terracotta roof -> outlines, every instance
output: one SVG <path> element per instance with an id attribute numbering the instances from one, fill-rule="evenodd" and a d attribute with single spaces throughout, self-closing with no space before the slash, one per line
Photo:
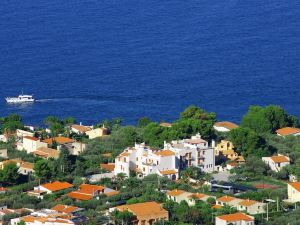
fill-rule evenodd
<path id="1" fill-rule="evenodd" d="M 3 191 L 7 191 L 9 189 L 2 187 L 0 187 L 0 192 Z"/>
<path id="2" fill-rule="evenodd" d="M 20 168 L 24 168 L 33 170 L 34 164 L 33 163 L 25 162 L 21 164 L 20 167 Z"/>
<path id="3" fill-rule="evenodd" d="M 106 196 L 111 196 L 119 194 L 119 191 L 113 191 L 105 193 Z"/>
<path id="4" fill-rule="evenodd" d="M 79 200 L 90 200 L 94 197 L 90 194 L 83 193 L 79 191 L 76 191 L 68 193 L 68 196 L 71 198 Z"/>
<path id="5" fill-rule="evenodd" d="M 20 165 L 23 161 L 19 159 L 9 159 L 11 160 L 7 160 L 0 162 L 4 165 L 6 165 L 11 163 L 16 164 L 20 163 Z"/>
<path id="6" fill-rule="evenodd" d="M 198 139 L 187 139 L 186 142 L 190 144 L 197 144 L 206 143 L 206 141 L 200 138 L 196 138 Z"/>
<path id="7" fill-rule="evenodd" d="M 69 197 L 80 200 L 89 200 L 93 198 L 95 192 L 100 191 L 100 192 L 104 191 L 105 187 L 96 185 L 82 184 L 81 184 L 79 188 L 79 190 L 71 192 L 68 195 Z"/>
<path id="8" fill-rule="evenodd" d="M 300 128 L 289 127 L 286 127 L 276 130 L 276 133 L 282 136 L 292 135 L 293 134 L 300 133 Z"/>
<path id="9" fill-rule="evenodd" d="M 158 171 L 163 175 L 170 175 L 175 174 L 178 172 L 175 170 L 167 170 L 161 171 L 162 170 Z"/>
<path id="10" fill-rule="evenodd" d="M 59 205 L 54 206 L 52 209 L 52 210 L 56 210 L 56 211 L 69 214 L 70 213 L 72 213 L 79 210 L 80 208 L 73 206 L 71 206 L 59 204 Z"/>
<path id="11" fill-rule="evenodd" d="M 294 182 L 290 183 L 287 183 L 290 185 L 299 192 L 300 192 L 300 182 Z"/>
<path id="12" fill-rule="evenodd" d="M 217 201 L 224 202 L 230 202 L 237 199 L 237 198 L 229 196 L 225 195 L 227 196 L 223 196 L 217 199 Z"/>
<path id="13" fill-rule="evenodd" d="M 57 137 L 53 138 L 49 138 L 42 141 L 48 144 L 48 145 L 52 145 L 53 139 L 56 143 L 60 144 L 73 143 L 74 141 L 75 140 L 65 137 Z"/>
<path id="14" fill-rule="evenodd" d="M 238 163 L 236 162 L 229 162 L 226 164 L 234 167 L 238 165 Z"/>
<path id="15" fill-rule="evenodd" d="M 182 194 L 186 193 L 186 192 L 182 190 L 174 189 L 175 190 L 168 191 L 166 194 L 170 196 L 178 196 Z"/>
<path id="16" fill-rule="evenodd" d="M 101 168 L 106 170 L 109 171 L 114 171 L 115 165 L 114 163 L 109 163 L 107 164 L 100 164 L 100 166 Z"/>
<path id="17" fill-rule="evenodd" d="M 106 188 L 104 186 L 96 185 L 85 184 L 81 184 L 80 186 L 80 190 L 86 193 L 91 193 L 91 194 L 96 191 L 102 191 Z"/>
<path id="18" fill-rule="evenodd" d="M 169 127 L 169 128 L 173 126 L 171 125 L 173 124 L 165 122 L 161 122 L 160 125 L 160 126 L 165 127 Z"/>
<path id="19" fill-rule="evenodd" d="M 57 159 L 59 156 L 59 151 L 55 149 L 45 147 L 42 147 L 38 148 L 35 152 L 34 150 L 33 154 L 44 158 L 52 158 Z"/>
<path id="20" fill-rule="evenodd" d="M 35 137 L 28 136 L 24 136 L 23 139 L 27 139 L 35 141 L 38 141 L 39 139 Z"/>
<path id="21" fill-rule="evenodd" d="M 272 160 L 273 161 L 276 163 L 278 163 L 289 162 L 290 160 L 285 156 L 281 156 L 277 155 L 279 156 L 274 156 L 270 157 Z"/>
<path id="22" fill-rule="evenodd" d="M 167 215 L 168 215 L 168 211 L 164 210 L 161 205 L 155 202 L 146 202 L 144 203 L 139 203 L 130 205 L 126 205 L 118 206 L 116 208 L 121 211 L 123 211 L 127 210 L 133 213 L 135 216 L 139 217 L 148 216 L 146 217 L 153 215 L 158 216 L 162 214 Z"/>
<path id="23" fill-rule="evenodd" d="M 240 202 L 239 201 L 239 205 L 244 206 L 249 206 L 253 205 L 257 203 L 260 203 L 254 200 L 246 199 L 248 200 L 244 200 Z"/>
<path id="24" fill-rule="evenodd" d="M 230 130 L 240 127 L 236 124 L 228 121 L 220 121 L 222 122 L 217 122 L 213 125 L 217 127 L 224 127 Z"/>
<path id="25" fill-rule="evenodd" d="M 223 207 L 220 205 L 213 205 L 212 208 L 215 209 L 219 209 Z"/>
<path id="26" fill-rule="evenodd" d="M 230 214 L 226 215 L 218 216 L 218 218 L 224 220 L 228 222 L 243 221 L 253 221 L 255 220 L 251 217 L 243 213 L 237 212 L 239 213 Z"/>
<path id="27" fill-rule="evenodd" d="M 170 150 L 161 150 L 163 151 L 159 151 L 155 152 L 155 154 L 163 157 L 168 156 L 172 156 L 176 154 L 172 151 Z"/>
<path id="28" fill-rule="evenodd" d="M 67 182 L 63 182 L 55 181 L 51 183 L 47 183 L 42 185 L 41 186 L 53 192 L 56 191 L 58 191 L 66 189 L 73 187 L 73 185 Z"/>
<path id="29" fill-rule="evenodd" d="M 73 128 L 79 131 L 80 132 L 84 133 L 88 131 L 92 130 L 91 127 L 81 125 L 77 125 L 75 124 L 71 126 Z"/>
<path id="30" fill-rule="evenodd" d="M 192 198 L 201 199 L 206 197 L 210 197 L 208 195 L 200 193 L 195 193 L 193 194 L 188 196 L 188 198 Z"/>

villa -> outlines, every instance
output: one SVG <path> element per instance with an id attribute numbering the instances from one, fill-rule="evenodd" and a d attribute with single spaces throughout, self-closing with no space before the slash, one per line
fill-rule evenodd
<path id="1" fill-rule="evenodd" d="M 189 139 L 178 140 L 180 141 L 175 140 L 170 143 L 164 143 L 164 147 L 165 151 L 170 151 L 174 153 L 176 157 L 176 161 L 179 166 L 179 169 L 184 169 L 188 167 L 192 166 L 200 168 L 204 172 L 213 172 L 215 169 L 215 161 L 214 140 L 211 146 L 209 146 L 208 142 L 202 139 L 199 133 Z"/>
<path id="2" fill-rule="evenodd" d="M 230 214 L 218 216 L 215 219 L 215 225 L 230 225 L 228 224 L 237 225 L 255 225 L 255 221 L 254 217 L 250 216 L 246 214 L 242 213 L 239 212 L 239 213 Z"/>
<path id="3" fill-rule="evenodd" d="M 161 176 L 165 176 L 170 178 L 170 179 L 174 180 L 178 179 L 178 169 L 176 164 L 176 160 L 175 153 L 169 150 L 154 150 L 142 143 L 143 144 L 137 144 L 136 143 L 134 147 L 130 147 L 124 150 L 121 154 L 116 157 L 115 162 L 114 174 L 116 175 L 120 173 L 124 173 L 125 175 L 129 177 L 131 171 L 135 171 L 140 178 L 141 178 L 150 174 L 157 174 Z"/>
<path id="4" fill-rule="evenodd" d="M 234 147 L 232 142 L 225 140 L 221 140 L 221 142 L 216 146 L 215 151 L 216 156 L 222 155 L 228 159 L 232 160 L 236 160 L 234 159 L 238 158 L 238 153 L 235 152 Z"/>
<path id="5" fill-rule="evenodd" d="M 104 127 L 98 128 L 96 128 L 86 132 L 85 134 L 90 138 L 88 139 L 92 139 L 99 138 L 105 136 L 109 135 L 108 134 L 108 129 L 103 126 Z"/>
<path id="6" fill-rule="evenodd" d="M 300 182 L 291 182 L 293 183 L 289 183 L 287 184 L 288 192 L 288 197 L 287 201 L 290 202 L 300 202 Z"/>
<path id="7" fill-rule="evenodd" d="M 129 205 L 124 205 L 118 206 L 114 208 L 110 208 L 109 211 L 112 212 L 115 210 L 123 211 L 127 210 L 132 213 L 135 217 L 135 218 L 132 224 L 135 225 L 152 225 L 156 222 L 160 220 L 163 220 L 168 221 L 169 219 L 168 211 L 165 210 L 159 203 L 153 202 L 146 202 L 144 203 L 140 203 Z"/>
<path id="8" fill-rule="evenodd" d="M 43 199 L 44 195 L 47 194 L 51 194 L 55 192 L 64 190 L 69 189 L 72 187 L 73 187 L 73 185 L 67 182 L 53 181 L 55 182 L 43 184 L 33 188 L 35 189 L 31 191 L 29 191 L 26 193 L 30 196 L 33 196 L 38 198 Z"/>
<path id="9" fill-rule="evenodd" d="M 219 132 L 228 132 L 239 127 L 237 124 L 230 122 L 226 121 L 222 121 L 220 122 L 216 122 L 213 127 L 214 127 L 215 130 Z"/>
<path id="10" fill-rule="evenodd" d="M 208 198 L 215 198 L 214 196 L 210 196 L 205 194 L 199 193 L 194 193 L 188 192 L 181 190 L 176 189 L 174 190 L 168 191 L 166 194 L 168 199 L 178 203 L 185 201 L 189 204 L 187 205 L 193 206 L 195 205 L 197 200 L 200 201 L 206 202 Z"/>
<path id="11" fill-rule="evenodd" d="M 273 171 L 278 172 L 284 167 L 288 165 L 290 165 L 290 158 L 286 156 L 282 155 L 278 154 L 280 155 L 269 157 L 262 157 L 262 161 L 264 161 Z"/>
<path id="12" fill-rule="evenodd" d="M 46 143 L 35 137 L 29 136 L 24 136 L 22 140 L 22 142 L 17 142 L 17 149 L 21 151 L 24 150 L 28 153 L 28 154 L 33 152 L 37 150 L 38 148 L 43 147 L 47 147 L 47 143 Z"/>

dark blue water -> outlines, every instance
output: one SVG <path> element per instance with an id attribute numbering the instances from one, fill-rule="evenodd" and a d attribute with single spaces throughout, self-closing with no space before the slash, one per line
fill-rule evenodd
<path id="1" fill-rule="evenodd" d="M 61 117 L 73 116 L 85 123 L 95 123 L 106 118 L 123 117 L 126 123 L 134 123 L 139 117 L 147 116 L 153 119 L 171 121 L 189 104 L 195 104 L 207 110 L 216 112 L 219 118 L 238 122 L 251 104 L 265 105 L 270 104 L 281 104 L 290 114 L 300 115 L 300 2 L 283 0 L 201 0 L 146 0 L 118 0 L 22 1 L 0 0 L 0 111 L 1 117 L 10 113 L 22 114 L 27 123 L 40 124 L 47 115 L 55 115 Z M 5 103 L 3 97 L 18 94 L 23 90 L 27 93 L 34 94 L 39 101 L 32 105 L 12 106 Z"/>

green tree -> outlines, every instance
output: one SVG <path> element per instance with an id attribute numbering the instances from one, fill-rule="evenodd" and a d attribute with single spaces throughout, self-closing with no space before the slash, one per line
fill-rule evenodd
<path id="1" fill-rule="evenodd" d="M 146 126 L 150 123 L 153 122 L 147 117 L 143 117 L 138 120 L 137 127 L 142 128 Z"/>
<path id="2" fill-rule="evenodd" d="M 207 112 L 200 108 L 196 106 L 192 105 L 191 105 L 183 111 L 180 115 L 180 119 L 190 119 L 205 120 L 209 120 L 216 121 L 216 117 L 215 113 Z"/>
<path id="3" fill-rule="evenodd" d="M 273 150 L 273 149 L 268 146 L 267 145 L 264 139 L 252 130 L 248 128 L 239 127 L 241 128 L 234 129 L 229 132 L 229 140 L 232 142 L 236 149 L 236 151 L 246 157 L 252 155 L 259 157 L 271 155 Z"/>
<path id="4" fill-rule="evenodd" d="M 296 126 L 300 125 L 296 117 L 288 115 L 284 109 L 279 106 L 274 105 L 270 105 L 264 108 L 259 106 L 250 106 L 248 111 L 246 115 L 245 114 L 241 122 L 241 126 L 249 128 L 260 134 L 265 133 L 272 133 L 278 129 L 283 127 L 290 126 Z"/>
<path id="5" fill-rule="evenodd" d="M 39 160 L 34 164 L 34 166 L 35 176 L 38 177 L 38 178 L 43 180 L 43 179 L 47 180 L 48 179 L 52 176 L 52 170 L 50 166 L 48 161 L 43 159 Z"/>
<path id="6" fill-rule="evenodd" d="M 10 163 L 5 165 L 2 171 L 0 171 L 0 181 L 4 183 L 14 184 L 17 183 L 17 182 L 20 177 L 19 173 L 18 172 L 18 168 L 16 164 L 14 163 Z"/>
<path id="7" fill-rule="evenodd" d="M 128 225 L 132 223 L 135 217 L 132 213 L 127 210 L 126 210 L 122 212 L 118 210 L 116 210 L 112 212 L 111 217 L 112 215 L 114 222 L 115 220 L 115 224 L 121 224 Z"/>

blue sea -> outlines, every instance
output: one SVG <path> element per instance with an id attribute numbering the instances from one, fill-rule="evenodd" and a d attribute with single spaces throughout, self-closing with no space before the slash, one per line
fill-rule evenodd
<path id="1" fill-rule="evenodd" d="M 22 115 L 26 124 L 40 125 L 47 115 L 55 115 L 62 118 L 72 116 L 86 124 L 94 124 L 106 118 L 123 117 L 126 124 L 135 124 L 138 118 L 145 116 L 158 121 L 172 121 L 191 103 L 207 110 L 216 112 L 219 119 L 239 122 L 249 105 L 260 105 L 277 104 L 283 106 L 289 113 L 300 116 L 300 1 L 282 0 L 152 0 L 72 0 L 66 1 L 56 0 L 24 1 L 0 0 L 0 116 L 16 113 Z M 28 94 L 33 94 L 38 101 L 34 104 L 18 105 L 7 105 L 3 97 L 17 95 L 23 91 Z"/>

